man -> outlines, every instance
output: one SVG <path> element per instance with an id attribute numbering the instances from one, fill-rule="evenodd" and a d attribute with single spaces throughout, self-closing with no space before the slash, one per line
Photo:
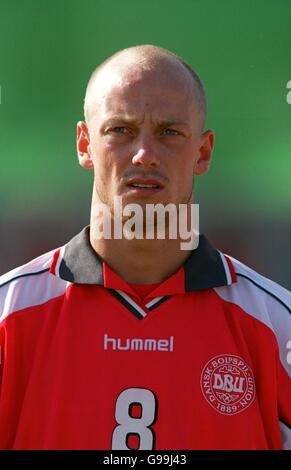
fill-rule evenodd
<path id="1" fill-rule="evenodd" d="M 291 338 L 291 295 L 286 290 L 211 246 L 205 236 L 200 236 L 198 245 L 181 249 L 182 236 L 170 237 L 170 223 L 175 210 L 165 217 L 165 237 L 157 237 L 158 221 L 154 218 L 155 237 L 148 237 L 145 218 L 136 237 L 130 237 L 131 228 L 120 232 L 130 221 L 130 211 L 115 215 L 116 197 L 127 209 L 137 205 L 142 210 L 135 222 L 146 216 L 148 205 L 175 206 L 178 215 L 186 207 L 186 216 L 191 215 L 193 199 L 193 175 L 202 175 L 209 167 L 214 140 L 213 130 L 204 130 L 206 114 L 206 99 L 199 77 L 183 60 L 166 50 L 152 46 L 140 46 L 118 52 L 98 67 L 89 81 L 85 99 L 85 121 L 77 125 L 77 146 L 81 167 L 94 170 L 94 179 L 90 225 L 66 245 L 2 276 L 0 280 L 1 347 L 0 447 L 4 449 L 280 449 L 290 447 L 291 405 L 290 361 L 288 357 L 288 342 Z M 116 230 L 115 222 L 122 223 Z"/>

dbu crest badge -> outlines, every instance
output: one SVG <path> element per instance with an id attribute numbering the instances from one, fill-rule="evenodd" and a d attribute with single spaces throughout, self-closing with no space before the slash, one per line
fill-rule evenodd
<path id="1" fill-rule="evenodd" d="M 234 355 L 222 354 L 211 359 L 204 367 L 201 376 L 201 389 L 206 400 L 215 410 L 224 415 L 232 415 L 241 412 L 250 406 L 255 397 L 255 384 L 253 374 L 251 369 L 245 361 L 240 357 Z"/>

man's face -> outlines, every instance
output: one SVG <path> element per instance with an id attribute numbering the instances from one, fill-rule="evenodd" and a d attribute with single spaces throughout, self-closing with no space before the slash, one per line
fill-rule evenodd
<path id="1" fill-rule="evenodd" d="M 191 202 L 193 183 L 193 174 L 200 174 L 206 171 L 210 158 L 204 147 L 209 146 L 209 134 L 201 134 L 201 117 L 198 112 L 193 93 L 193 82 L 187 71 L 179 69 L 148 71 L 128 67 L 104 73 L 96 82 L 97 89 L 92 103 L 93 109 L 87 133 L 84 123 L 80 124 L 79 137 L 88 139 L 87 153 L 94 170 L 94 189 L 99 200 L 112 208 L 114 196 L 122 196 L 122 204 L 138 203 L 143 206 L 147 203 L 177 204 Z"/>

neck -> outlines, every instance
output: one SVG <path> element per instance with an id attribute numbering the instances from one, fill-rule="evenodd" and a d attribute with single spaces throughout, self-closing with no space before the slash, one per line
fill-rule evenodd
<path id="1" fill-rule="evenodd" d="M 100 227 L 100 219 L 98 217 L 97 201 L 92 201 L 90 225 L 90 241 L 91 245 L 95 251 L 106 263 L 109 267 L 128 283 L 147 284 L 160 283 L 177 271 L 183 264 L 189 256 L 193 248 L 181 249 L 181 244 L 184 240 L 179 237 L 175 239 L 171 239 L 167 237 L 164 239 L 138 239 L 134 238 L 130 240 L 122 236 L 122 238 L 110 238 L 100 237 L 99 233 Z"/>
<path id="2" fill-rule="evenodd" d="M 123 239 L 119 240 L 101 240 L 94 238 L 94 227 L 90 227 L 90 241 L 93 248 L 104 261 L 122 278 L 128 283 L 145 284 L 150 284 L 159 283 L 166 279 L 172 274 L 177 271 L 189 256 L 190 251 L 186 250 L 181 250 L 173 240 L 127 240 Z"/>

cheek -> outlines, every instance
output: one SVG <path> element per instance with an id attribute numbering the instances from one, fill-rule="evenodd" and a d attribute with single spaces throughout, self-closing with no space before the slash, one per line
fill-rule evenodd
<path id="1" fill-rule="evenodd" d="M 100 165 L 103 164 L 107 166 L 114 165 L 121 162 L 125 160 L 126 156 L 129 154 L 126 146 L 117 145 L 116 143 L 114 144 L 108 140 L 104 139 L 104 140 L 97 142 L 93 147 L 93 154 L 96 161 L 98 160 Z"/>
<path id="2" fill-rule="evenodd" d="M 180 155 L 175 158 L 175 163 L 173 164 L 171 169 L 172 177 L 178 181 L 183 182 L 184 180 L 185 184 L 193 179 L 195 165 L 195 161 L 188 155 L 188 157 L 184 158 Z"/>
<path id="3" fill-rule="evenodd" d="M 96 173 L 98 172 L 102 173 L 107 171 L 110 168 L 111 164 L 111 154 L 110 150 L 106 144 L 105 146 L 102 142 L 96 141 L 92 146 L 92 152 L 93 162 Z M 97 173 L 96 176 L 98 176 Z"/>
<path id="4" fill-rule="evenodd" d="M 123 159 L 117 156 L 111 152 L 106 149 L 108 151 L 103 151 L 98 154 L 95 154 L 94 159 L 94 167 L 95 181 L 100 182 L 104 185 L 108 185 L 115 181 L 116 181 L 121 177 L 125 170 L 123 166 Z"/>

